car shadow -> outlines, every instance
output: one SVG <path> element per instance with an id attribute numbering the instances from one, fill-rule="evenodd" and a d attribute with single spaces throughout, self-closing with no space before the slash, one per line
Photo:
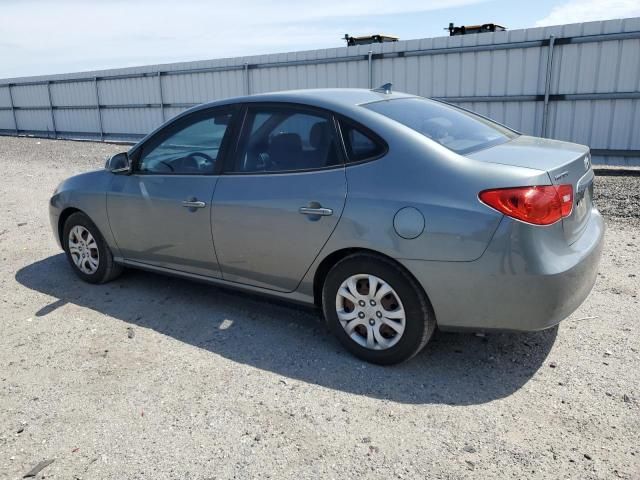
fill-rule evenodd
<path id="1" fill-rule="evenodd" d="M 231 360 L 298 380 L 360 395 L 406 403 L 431 403 L 455 405 L 480 404 L 508 396 L 524 385 L 542 365 L 556 339 L 557 328 L 535 333 L 498 333 L 482 336 L 438 332 L 423 352 L 408 362 L 390 367 L 382 367 L 364 363 L 348 354 L 329 333 L 317 311 L 187 280 L 131 270 L 111 283 L 87 287 L 73 274 L 62 253 L 33 263 L 19 270 L 14 278 L 24 286 L 57 299 L 34 313 L 42 317 L 68 303 L 76 304 L 140 327 L 150 329 Z"/>

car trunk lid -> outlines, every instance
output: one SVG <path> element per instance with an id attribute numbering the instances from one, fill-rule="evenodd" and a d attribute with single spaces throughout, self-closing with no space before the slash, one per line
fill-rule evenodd
<path id="1" fill-rule="evenodd" d="M 578 239 L 586 227 L 588 221 L 592 203 L 594 174 L 591 165 L 590 153 L 588 147 L 571 143 L 525 136 L 523 135 L 500 145 L 469 154 L 468 157 L 486 162 L 510 165 L 547 171 L 552 185 L 572 184 L 573 190 L 573 209 L 571 214 L 562 220 L 566 239 L 569 245 Z"/>

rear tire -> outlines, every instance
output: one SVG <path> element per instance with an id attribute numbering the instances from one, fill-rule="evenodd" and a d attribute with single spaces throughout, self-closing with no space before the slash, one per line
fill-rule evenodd
<path id="1" fill-rule="evenodd" d="M 424 291 L 411 275 L 390 259 L 369 253 L 356 253 L 341 260 L 327 273 L 322 292 L 322 306 L 329 328 L 352 354 L 368 362 L 384 365 L 389 365 L 408 360 L 420 352 L 430 339 L 436 327 L 435 317 L 430 303 Z"/>
<path id="2" fill-rule="evenodd" d="M 112 253 L 99 230 L 86 214 L 78 212 L 69 216 L 64 225 L 62 243 L 68 261 L 76 275 L 86 282 L 96 284 L 105 283 L 114 279 L 121 274 L 123 267 L 114 262 Z"/>

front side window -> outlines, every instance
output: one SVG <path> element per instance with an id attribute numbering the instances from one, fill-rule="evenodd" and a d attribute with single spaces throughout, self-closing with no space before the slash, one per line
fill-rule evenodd
<path id="1" fill-rule="evenodd" d="M 465 154 L 505 142 L 516 137 L 516 133 L 496 123 L 467 111 L 448 105 L 428 99 L 416 97 L 376 102 L 364 105 L 364 107 L 388 117 L 415 130 L 456 153 Z"/>
<path id="2" fill-rule="evenodd" d="M 220 147 L 231 118 L 231 113 L 226 112 L 216 115 L 212 114 L 198 119 L 180 127 L 173 133 L 159 143 L 147 149 L 143 148 L 138 169 L 140 173 L 165 174 L 213 174 Z"/>
<path id="3" fill-rule="evenodd" d="M 249 107 L 245 121 L 237 154 L 231 171 L 238 173 L 273 172 L 319 169 L 341 164 L 337 149 L 337 145 L 331 116 L 293 107 Z"/>

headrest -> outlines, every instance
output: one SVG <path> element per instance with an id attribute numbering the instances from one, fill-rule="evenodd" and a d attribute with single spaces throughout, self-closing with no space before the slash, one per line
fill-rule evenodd
<path id="1" fill-rule="evenodd" d="M 315 149 L 317 149 L 324 145 L 328 144 L 328 138 L 330 134 L 328 121 L 322 121 L 314 124 L 310 132 L 310 138 L 309 138 L 311 146 Z"/>

